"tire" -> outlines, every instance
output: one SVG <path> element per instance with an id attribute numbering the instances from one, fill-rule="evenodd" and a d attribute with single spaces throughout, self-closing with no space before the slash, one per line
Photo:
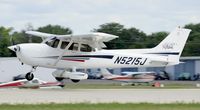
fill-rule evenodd
<path id="1" fill-rule="evenodd" d="M 60 77 L 56 77 L 54 78 L 58 81 L 63 81 L 65 79 Z"/>
<path id="2" fill-rule="evenodd" d="M 34 76 L 33 73 L 29 72 L 28 72 L 25 77 L 25 78 L 29 81 L 33 80 Z"/>
<path id="3" fill-rule="evenodd" d="M 79 80 L 71 79 L 72 82 L 77 83 L 81 80 Z"/>

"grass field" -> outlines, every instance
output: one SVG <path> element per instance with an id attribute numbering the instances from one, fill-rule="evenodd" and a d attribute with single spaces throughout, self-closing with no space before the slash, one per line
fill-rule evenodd
<path id="1" fill-rule="evenodd" d="M 128 103 L 128 104 L 110 103 L 93 104 L 81 103 L 79 104 L 44 104 L 28 105 L 24 104 L 16 105 L 8 105 L 6 104 L 0 105 L 0 110 L 200 110 L 200 104 L 178 104 L 180 103 L 174 104 L 147 104 L 149 103 L 134 104 Z"/>

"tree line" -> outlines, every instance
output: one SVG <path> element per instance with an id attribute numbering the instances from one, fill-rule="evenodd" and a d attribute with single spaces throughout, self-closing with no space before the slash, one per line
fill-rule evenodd
<path id="1" fill-rule="evenodd" d="M 161 42 L 169 33 L 170 32 L 156 32 L 149 35 L 148 35 L 139 29 L 135 28 L 136 27 L 125 28 L 125 26 L 119 23 L 111 22 L 112 23 L 107 23 L 103 24 L 96 28 L 90 31 L 97 32 L 102 32 L 119 36 L 120 37 L 104 44 L 108 45 L 107 46 L 107 49 L 132 49 L 147 48 L 151 48 L 155 46 Z M 34 30 L 32 25 L 28 24 L 26 28 L 20 32 L 16 31 L 13 32 L 13 28 L 8 28 L 1 26 L 0 29 L 0 57 L 11 57 L 16 55 L 6 47 L 9 47 L 7 46 L 23 43 L 38 43 L 43 41 L 40 37 L 33 37 L 24 33 L 28 30 L 33 30 L 43 32 L 54 34 L 62 34 L 60 35 L 67 34 L 71 34 L 74 32 L 68 27 L 66 27 L 58 25 L 51 25 L 51 24 L 35 29 Z M 196 24 L 188 24 L 184 26 L 185 28 L 192 29 L 192 32 L 191 32 L 188 40 L 183 51 L 182 56 L 200 56 L 200 23 Z"/>

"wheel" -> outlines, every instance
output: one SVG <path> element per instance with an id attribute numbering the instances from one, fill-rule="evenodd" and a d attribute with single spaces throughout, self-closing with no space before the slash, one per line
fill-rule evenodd
<path id="1" fill-rule="evenodd" d="M 25 78 L 29 81 L 33 80 L 34 76 L 33 73 L 29 72 L 28 72 L 25 77 Z"/>
<path id="2" fill-rule="evenodd" d="M 81 80 L 71 79 L 72 82 L 77 83 Z"/>
<path id="3" fill-rule="evenodd" d="M 58 85 L 63 88 L 65 87 L 64 83 L 63 85 Z"/>
<path id="4" fill-rule="evenodd" d="M 65 79 L 61 77 L 56 77 L 54 78 L 58 81 L 63 81 Z"/>

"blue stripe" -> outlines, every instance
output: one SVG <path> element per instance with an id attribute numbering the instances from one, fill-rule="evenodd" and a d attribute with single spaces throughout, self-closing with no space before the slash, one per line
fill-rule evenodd
<path id="1" fill-rule="evenodd" d="M 179 55 L 181 53 L 177 52 L 162 52 L 158 53 L 146 53 L 149 54 L 154 54 L 167 55 Z"/>
<path id="2" fill-rule="evenodd" d="M 62 56 L 66 58 L 72 58 L 83 57 L 86 58 L 84 57 L 93 58 L 100 58 L 111 59 L 115 56 L 111 55 L 79 55 L 75 56 Z"/>
<path id="3" fill-rule="evenodd" d="M 88 60 L 90 58 L 98 58 L 111 59 L 115 56 L 111 55 L 77 55 L 75 56 L 62 56 L 62 58 L 70 58 L 79 59 Z M 39 57 L 42 58 L 52 58 L 56 59 L 60 56 L 50 56 L 46 57 Z"/>

